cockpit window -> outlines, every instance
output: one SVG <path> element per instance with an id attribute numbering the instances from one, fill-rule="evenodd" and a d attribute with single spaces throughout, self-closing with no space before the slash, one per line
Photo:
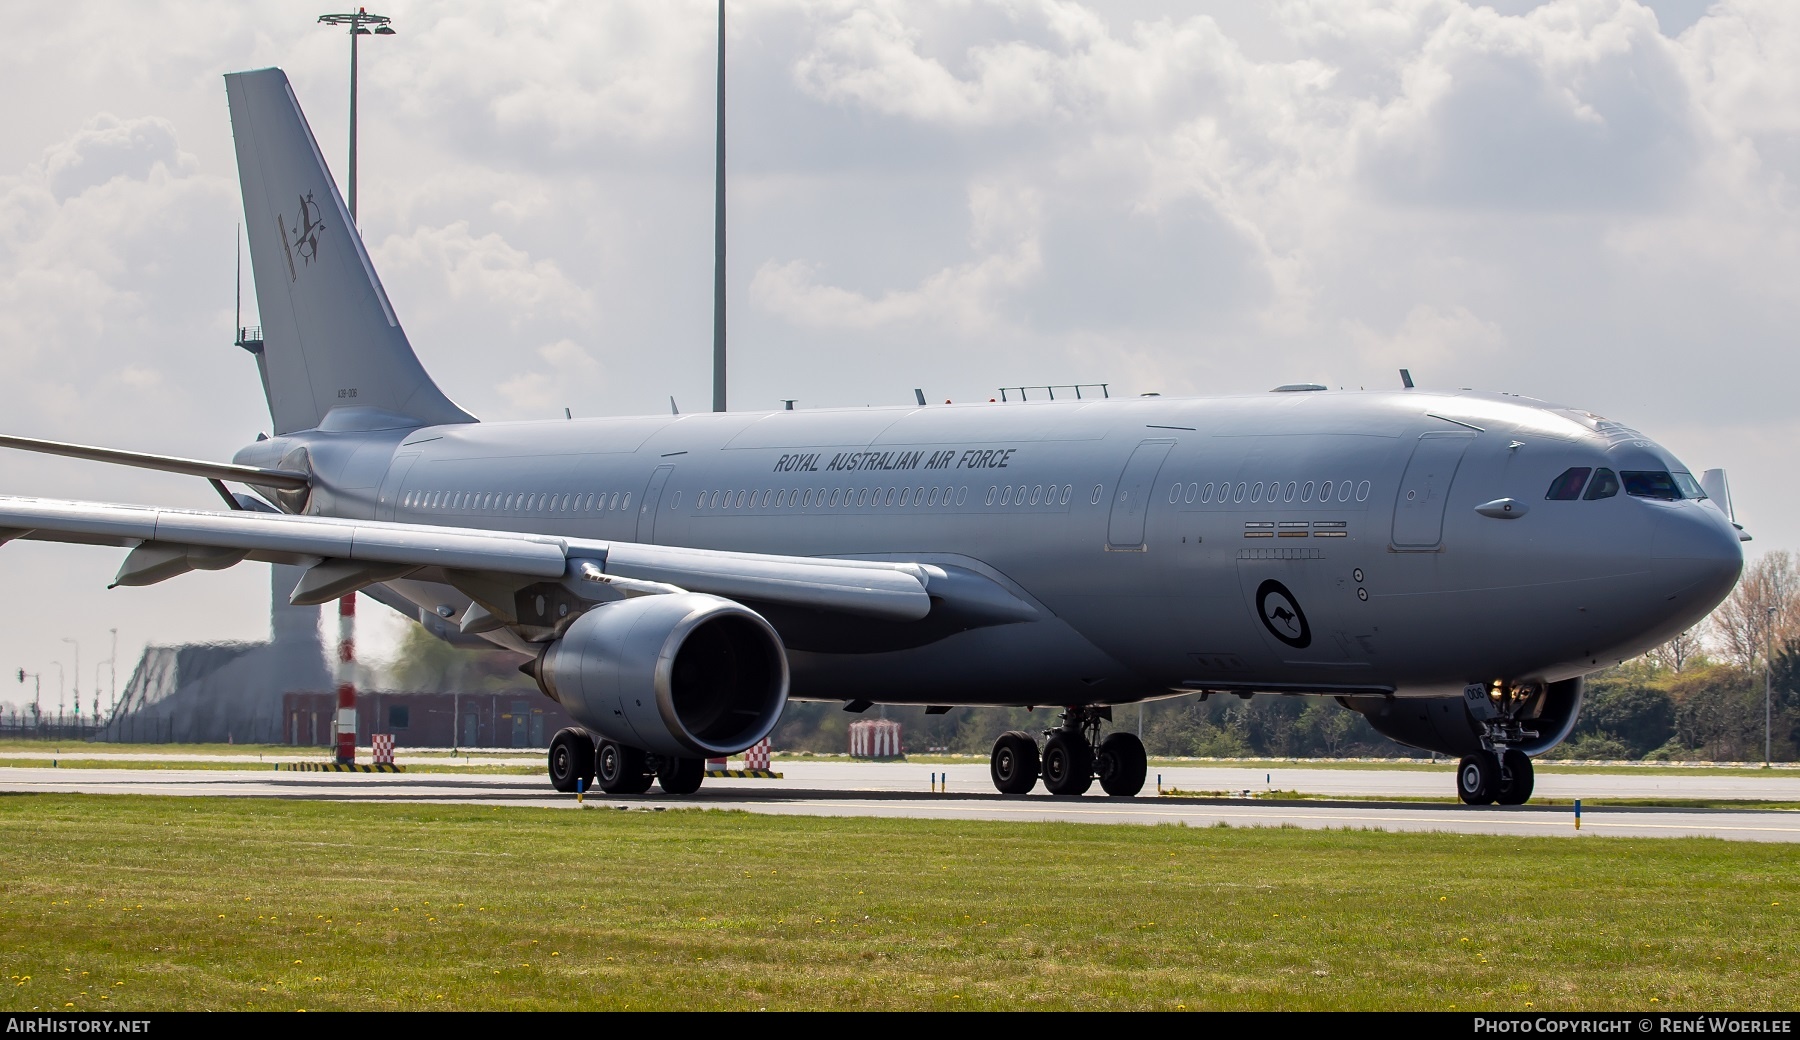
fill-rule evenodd
<path id="1" fill-rule="evenodd" d="M 1675 471 L 1671 475 L 1676 485 L 1684 498 L 1697 500 L 1709 497 L 1698 482 L 1690 473 L 1683 471 Z"/>
<path id="2" fill-rule="evenodd" d="M 1623 471 L 1622 476 L 1627 495 L 1663 500 L 1679 500 L 1684 496 L 1669 472 L 1660 471 Z"/>
<path id="3" fill-rule="evenodd" d="M 1553 481 L 1546 496 L 1546 500 L 1577 500 L 1592 470 L 1588 467 L 1572 467 L 1561 474 Z"/>
<path id="4" fill-rule="evenodd" d="M 1594 477 L 1587 490 L 1584 499 L 1589 501 L 1609 498 L 1615 496 L 1621 487 L 1618 477 L 1610 469 L 1600 468 L 1595 473 Z"/>

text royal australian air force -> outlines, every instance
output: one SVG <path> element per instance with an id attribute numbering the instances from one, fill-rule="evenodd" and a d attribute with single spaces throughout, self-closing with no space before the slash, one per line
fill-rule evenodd
<path id="1" fill-rule="evenodd" d="M 775 461 L 772 472 L 841 472 L 943 470 L 957 469 L 978 470 L 1008 468 L 1011 458 L 1018 449 L 969 448 L 959 449 L 835 452 L 828 457 L 824 452 L 783 454 Z"/>

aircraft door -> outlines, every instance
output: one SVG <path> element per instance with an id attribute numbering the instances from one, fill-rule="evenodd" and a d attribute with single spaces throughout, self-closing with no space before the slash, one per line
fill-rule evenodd
<path id="1" fill-rule="evenodd" d="M 657 468 L 651 477 L 641 497 L 636 532 L 634 540 L 641 543 L 654 543 L 656 522 L 662 492 L 674 469 L 673 465 L 664 465 Z"/>
<path id="2" fill-rule="evenodd" d="M 379 491 L 376 510 L 376 519 L 382 521 L 392 521 L 395 515 L 397 501 L 404 489 L 406 479 L 410 470 L 418 458 L 420 453 L 415 452 L 397 456 L 393 461 Z"/>
<path id="3" fill-rule="evenodd" d="M 1175 441 L 1166 439 L 1144 441 L 1137 446 L 1121 473 L 1114 495 L 1108 530 L 1107 551 L 1146 551 L 1145 534 L 1148 506 L 1158 474 Z"/>
<path id="4" fill-rule="evenodd" d="M 1441 542 L 1444 519 L 1450 488 L 1467 448 L 1476 436 L 1474 432 L 1450 431 L 1434 431 L 1422 434 L 1407 465 L 1397 493 L 1392 529 L 1392 543 L 1396 549 L 1421 551 L 1436 549 Z"/>

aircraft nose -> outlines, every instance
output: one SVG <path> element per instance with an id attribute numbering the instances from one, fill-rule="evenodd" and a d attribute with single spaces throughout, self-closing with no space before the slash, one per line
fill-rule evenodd
<path id="1" fill-rule="evenodd" d="M 1743 565 L 1743 554 L 1737 532 L 1724 517 L 1715 510 L 1696 503 L 1685 503 L 1661 513 L 1654 528 L 1651 552 L 1653 569 L 1658 583 L 1670 595 L 1678 594 L 1689 601 L 1700 600 L 1712 605 L 1723 599 L 1735 585 Z"/>

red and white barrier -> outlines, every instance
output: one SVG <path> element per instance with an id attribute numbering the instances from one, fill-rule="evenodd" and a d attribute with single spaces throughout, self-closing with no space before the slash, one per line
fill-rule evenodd
<path id="1" fill-rule="evenodd" d="M 859 720 L 849 724 L 849 752 L 852 758 L 891 758 L 903 755 L 902 732 L 900 723 L 890 720 L 879 719 L 875 720 Z"/>
<path id="2" fill-rule="evenodd" d="M 771 768 L 771 750 L 769 740 L 766 738 L 744 752 L 744 768 L 748 770 L 767 770 Z"/>
<path id="3" fill-rule="evenodd" d="M 394 765 L 394 750 L 395 738 L 393 734 L 373 734 L 371 740 L 374 764 L 383 765 Z"/>

